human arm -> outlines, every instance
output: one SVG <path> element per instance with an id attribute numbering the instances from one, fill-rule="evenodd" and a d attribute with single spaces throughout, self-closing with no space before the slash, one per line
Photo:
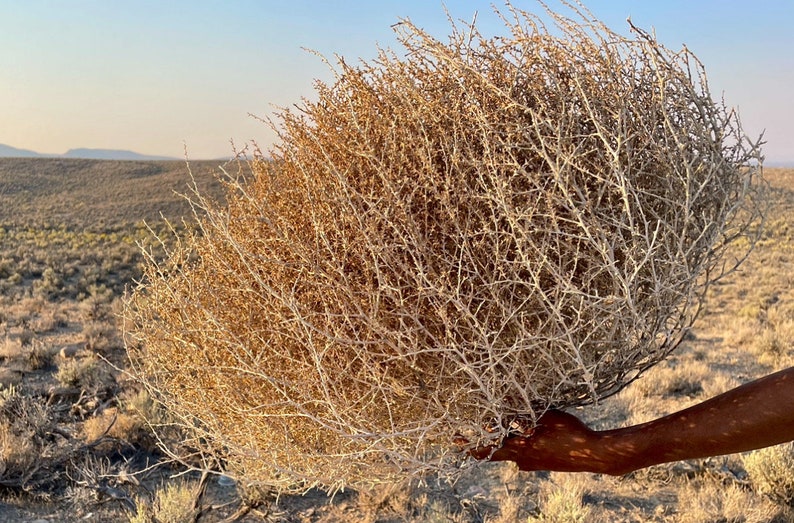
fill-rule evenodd
<path id="1" fill-rule="evenodd" d="M 538 425 L 525 434 L 507 438 L 499 448 L 481 448 L 471 452 L 475 457 L 495 461 L 515 461 L 521 470 L 588 471 L 619 475 L 656 464 L 746 451 L 794 440 L 794 368 L 789 368 L 741 386 L 686 409 L 640 425 L 605 431 L 593 431 L 572 415 L 557 411 L 549 411 L 538 420 Z"/>

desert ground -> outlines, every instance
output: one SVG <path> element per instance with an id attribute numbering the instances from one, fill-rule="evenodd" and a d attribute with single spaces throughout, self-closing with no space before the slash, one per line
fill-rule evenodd
<path id="1" fill-rule="evenodd" d="M 341 491 L 330 497 L 321 492 L 277 498 L 219 476 L 200 477 L 168 459 L 148 425 L 164 415 L 126 371 L 121 312 L 123 296 L 141 275 L 142 247 L 156 255 L 168 247 L 153 240 L 191 226 L 191 208 L 184 196 L 195 185 L 201 191 L 222 198 L 216 163 L 191 163 L 192 179 L 184 162 L 128 162 L 46 159 L 1 159 L 0 164 L 0 521 L 130 521 L 134 522 L 229 521 L 339 522 L 610 522 L 781 522 L 794 520 L 794 450 L 790 444 L 744 454 L 661 465 L 619 477 L 592 474 L 524 473 L 509 464 L 484 464 L 469 471 L 453 485 L 429 477 L 365 492 Z M 639 423 L 677 410 L 794 363 L 794 169 L 766 169 L 770 203 L 761 240 L 741 268 L 712 287 L 698 321 L 676 352 L 615 396 L 575 411 L 593 426 L 604 429 Z M 232 162 L 224 167 L 233 177 L 238 167 Z"/>

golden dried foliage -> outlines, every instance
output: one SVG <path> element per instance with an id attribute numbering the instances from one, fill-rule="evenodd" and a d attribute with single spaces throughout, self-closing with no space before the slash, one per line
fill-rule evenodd
<path id="1" fill-rule="evenodd" d="M 333 84 L 317 83 L 317 100 L 280 113 L 280 141 L 268 159 L 257 153 L 228 183 L 227 205 L 218 206 L 195 194 L 199 230 L 183 238 L 164 263 L 151 259 L 144 281 L 125 310 L 133 333 L 128 342 L 132 363 L 154 396 L 176 413 L 195 437 L 188 443 L 216 450 L 234 473 L 287 491 L 319 485 L 329 489 L 398 479 L 433 469 L 453 473 L 462 454 L 453 451 L 452 436 L 462 436 L 472 444 L 495 443 L 516 427 L 529 426 L 544 409 L 589 403 L 616 392 L 675 348 L 698 310 L 707 286 L 740 260 L 723 258 L 727 244 L 748 234 L 760 212 L 760 144 L 746 139 L 736 114 L 711 98 L 702 66 L 689 51 L 672 52 L 633 25 L 629 37 L 619 35 L 572 6 L 573 19 L 549 11 L 556 27 L 549 31 L 535 15 L 509 7 L 506 36 L 485 38 L 472 26 L 454 26 L 449 42 L 440 42 L 406 20 L 395 26 L 404 55 L 382 50 L 377 59 L 352 66 L 340 58 Z"/>

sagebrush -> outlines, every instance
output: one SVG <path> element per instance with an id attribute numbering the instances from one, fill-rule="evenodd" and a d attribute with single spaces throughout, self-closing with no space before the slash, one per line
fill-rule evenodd
<path id="1" fill-rule="evenodd" d="M 556 27 L 547 30 L 538 16 L 508 6 L 505 35 L 487 39 L 472 25 L 454 25 L 448 42 L 441 42 L 406 20 L 395 26 L 403 53 L 381 50 L 376 60 L 354 64 L 339 59 L 333 84 L 317 83 L 317 100 L 280 113 L 274 124 L 281 139 L 268 154 L 256 153 L 228 177 L 227 204 L 216 205 L 196 193 L 197 227 L 160 263 L 152 256 L 143 283 L 126 306 L 132 332 L 128 342 L 131 361 L 152 394 L 179 416 L 190 437 L 185 446 L 220 457 L 231 473 L 284 490 L 303 490 L 316 485 L 331 489 L 398 479 L 431 470 L 453 473 L 465 456 L 455 444 L 485 445 L 530 426 L 544 409 L 589 403 L 614 393 L 675 348 L 696 316 L 707 287 L 742 260 L 725 258 L 726 247 L 739 237 L 751 247 L 763 204 L 759 141 L 748 140 L 735 113 L 711 97 L 702 65 L 689 50 L 673 52 L 633 25 L 629 37 L 614 33 L 583 10 L 570 6 L 570 17 L 548 11 Z"/>

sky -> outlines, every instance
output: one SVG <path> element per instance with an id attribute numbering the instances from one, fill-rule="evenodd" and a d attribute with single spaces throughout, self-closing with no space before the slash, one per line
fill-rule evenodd
<path id="1" fill-rule="evenodd" d="M 347 0 L 166 0 L 0 0 L 0 144 L 51 154 L 63 153 L 72 148 L 126 149 L 145 154 L 205 159 L 231 156 L 233 150 L 255 140 L 266 151 L 276 136 L 260 119 L 313 96 L 315 79 L 328 81 L 333 77 L 327 65 L 307 48 L 332 59 L 336 53 L 351 61 L 374 58 L 377 46 L 399 49 L 391 26 L 404 17 L 442 39 L 449 33 L 444 4 L 454 19 L 470 20 L 476 11 L 479 29 L 486 35 L 504 34 L 491 6 L 503 7 L 503 1 L 477 0 Z M 739 110 L 746 133 L 755 137 L 764 132 L 767 163 L 794 162 L 794 0 L 611 0 L 585 1 L 591 12 L 618 33 L 628 33 L 627 16 L 638 26 L 655 30 L 659 42 L 676 51 L 684 44 L 705 63 L 712 94 Z M 512 5 L 535 13 L 542 10 L 536 0 L 514 0 Z"/>

